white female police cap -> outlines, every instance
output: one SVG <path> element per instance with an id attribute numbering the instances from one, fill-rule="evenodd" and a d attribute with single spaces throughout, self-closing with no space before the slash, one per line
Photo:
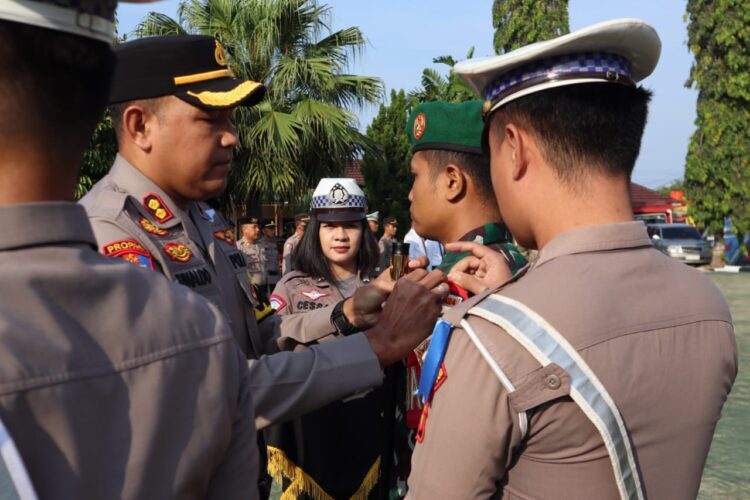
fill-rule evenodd
<path id="1" fill-rule="evenodd" d="M 65 32 L 110 43 L 114 40 L 115 28 L 115 10 L 117 6 L 117 0 L 0 0 L 0 19 L 35 26 L 42 28 Z M 136 3 L 144 3 L 151 0 L 121 0 Z"/>
<path id="2" fill-rule="evenodd" d="M 365 218 L 366 204 L 365 194 L 352 178 L 325 178 L 320 181 L 313 194 L 310 207 L 312 213 L 319 220 L 325 222 L 337 222 L 361 220 Z"/>
<path id="3" fill-rule="evenodd" d="M 554 39 L 529 45 L 496 57 L 463 61 L 453 68 L 485 101 L 483 112 L 487 116 L 502 105 L 529 94 L 560 86 L 587 83 L 607 83 L 633 86 L 653 72 L 658 61 L 661 49 L 661 42 L 654 28 L 641 20 L 633 19 L 617 19 L 593 25 Z"/>

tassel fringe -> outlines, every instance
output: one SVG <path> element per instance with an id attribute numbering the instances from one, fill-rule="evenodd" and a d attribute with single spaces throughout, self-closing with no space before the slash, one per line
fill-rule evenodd
<path id="1" fill-rule="evenodd" d="M 334 500 L 317 482 L 289 459 L 283 451 L 268 445 L 268 471 L 273 480 L 279 484 L 283 484 L 283 477 L 292 482 L 281 496 L 280 500 L 295 500 L 303 493 L 316 500 Z M 378 457 L 371 467 L 357 491 L 351 496 L 351 500 L 365 500 L 378 482 L 380 463 L 380 457 Z"/>

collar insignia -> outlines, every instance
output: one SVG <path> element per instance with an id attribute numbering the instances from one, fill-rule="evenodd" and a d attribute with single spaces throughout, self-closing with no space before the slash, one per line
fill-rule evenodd
<path id="1" fill-rule="evenodd" d="M 315 301 L 321 298 L 330 295 L 321 292 L 317 290 L 314 289 L 306 292 L 301 292 L 302 294 L 303 295 L 314 301 Z"/>
<path id="2" fill-rule="evenodd" d="M 234 232 L 232 228 L 227 228 L 222 230 L 216 231 L 213 233 L 216 238 L 226 243 L 231 246 L 234 246 L 236 242 L 234 235 Z"/>
<path id="3" fill-rule="evenodd" d="M 153 193 L 148 193 L 143 199 L 143 204 L 152 216 L 154 216 L 159 223 L 163 223 L 173 218 L 174 215 L 159 196 Z"/>
<path id="4" fill-rule="evenodd" d="M 191 250 L 185 245 L 181 243 L 171 242 L 164 246 L 163 249 L 164 251 L 171 260 L 180 262 L 185 263 L 191 259 L 193 254 Z"/>
<path id="5" fill-rule="evenodd" d="M 169 234 L 169 231 L 162 229 L 157 226 L 152 222 L 144 217 L 140 217 L 139 224 L 146 232 L 159 236 L 165 236 Z"/>

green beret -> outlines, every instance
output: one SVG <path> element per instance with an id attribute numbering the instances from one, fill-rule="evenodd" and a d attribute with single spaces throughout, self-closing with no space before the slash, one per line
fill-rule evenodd
<path id="1" fill-rule="evenodd" d="M 472 100 L 461 103 L 450 103 L 443 101 L 426 102 L 419 105 L 412 112 L 407 123 L 407 131 L 413 152 L 432 149 L 447 150 L 475 154 L 482 154 L 481 142 L 484 125 L 482 114 L 483 100 Z"/>

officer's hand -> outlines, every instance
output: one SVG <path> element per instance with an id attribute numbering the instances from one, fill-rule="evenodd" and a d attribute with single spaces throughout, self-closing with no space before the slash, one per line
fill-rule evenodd
<path id="1" fill-rule="evenodd" d="M 441 311 L 440 303 L 448 295 L 448 286 L 443 283 L 444 277 L 443 273 L 437 270 L 429 273 L 422 269 L 416 269 L 397 281 L 375 326 L 365 333 L 382 366 L 387 366 L 405 357 L 430 334 Z"/>
<path id="2" fill-rule="evenodd" d="M 382 311 L 382 306 L 392 291 L 396 282 L 390 278 L 390 267 L 368 285 L 359 288 L 355 294 L 344 303 L 344 314 L 349 321 L 362 331 L 375 325 Z M 423 269 L 430 263 L 425 256 L 409 261 L 410 272 Z M 420 278 L 424 275 L 415 275 L 414 278 Z"/>
<path id="3" fill-rule="evenodd" d="M 493 289 L 504 283 L 513 276 L 503 255 L 483 245 L 469 242 L 455 242 L 446 245 L 446 250 L 454 252 L 472 252 L 471 256 L 466 257 L 453 266 L 448 276 L 451 280 L 464 289 L 476 295 L 487 289 Z"/>

